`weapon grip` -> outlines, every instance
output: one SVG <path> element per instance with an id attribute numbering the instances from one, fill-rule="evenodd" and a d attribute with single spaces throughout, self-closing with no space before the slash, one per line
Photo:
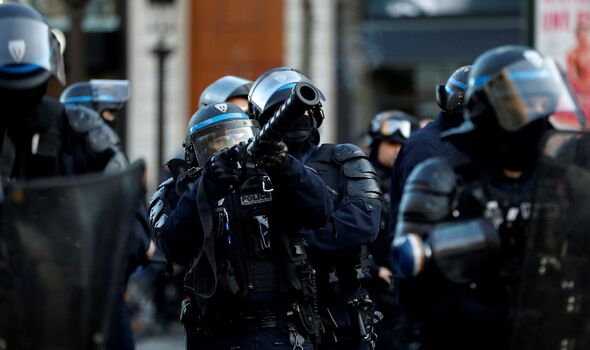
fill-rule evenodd
<path id="1" fill-rule="evenodd" d="M 314 86 L 308 83 L 303 82 L 299 82 L 294 87 L 289 98 L 285 102 L 261 129 L 258 135 L 248 144 L 247 149 L 248 154 L 252 155 L 257 153 L 261 141 L 280 142 L 298 117 L 299 119 L 306 111 L 311 109 L 320 103 L 320 97 Z"/>

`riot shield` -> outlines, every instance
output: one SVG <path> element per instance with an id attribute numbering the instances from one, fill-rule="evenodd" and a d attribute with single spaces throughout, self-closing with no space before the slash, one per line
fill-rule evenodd
<path id="1" fill-rule="evenodd" d="M 69 349 L 102 349 L 108 333 L 110 318 L 117 298 L 121 298 L 123 277 L 125 271 L 136 201 L 141 187 L 144 165 L 136 163 L 123 171 L 108 175 L 102 174 L 88 175 L 72 178 L 49 178 L 9 185 L 0 209 L 0 349 Z"/>
<path id="2" fill-rule="evenodd" d="M 537 175 L 530 223 L 525 251 L 521 282 L 515 316 L 514 332 L 512 338 L 512 349 L 550 349 L 567 350 L 590 349 L 590 133 L 557 131 L 550 134 L 544 142 Z"/>

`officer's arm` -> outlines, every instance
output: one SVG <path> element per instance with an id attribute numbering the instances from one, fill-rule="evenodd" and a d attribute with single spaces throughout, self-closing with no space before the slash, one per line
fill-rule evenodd
<path id="1" fill-rule="evenodd" d="M 341 196 L 342 200 L 336 205 L 333 213 L 325 226 L 312 232 L 305 231 L 306 238 L 311 245 L 323 250 L 336 250 L 354 247 L 372 242 L 377 236 L 380 227 L 382 204 L 380 187 L 375 170 L 365 155 L 358 147 L 346 143 L 335 148 L 334 155 L 342 164 L 344 183 L 338 190 L 343 192 Z"/>
<path id="2" fill-rule="evenodd" d="M 84 157 L 85 169 L 76 169 L 75 173 L 94 171 L 105 171 L 107 172 L 120 170 L 128 165 L 128 161 L 123 151 L 121 143 L 117 135 L 102 119 L 96 112 L 83 106 L 71 105 L 66 105 L 66 113 L 68 120 L 68 124 L 73 132 L 83 138 L 86 145 L 84 152 Z"/>
<path id="3" fill-rule="evenodd" d="M 275 199 L 284 207 L 289 208 L 289 211 L 292 215 L 293 220 L 299 222 L 303 227 L 312 228 L 317 228 L 325 225 L 333 210 L 333 205 L 330 195 L 326 186 L 317 173 L 312 169 L 303 165 L 300 161 L 289 154 L 288 164 L 285 170 L 271 177 L 277 195 L 272 197 L 274 202 Z"/>
<path id="4" fill-rule="evenodd" d="M 169 196 L 175 194 L 175 185 L 172 179 L 165 181 L 158 189 L 150 201 L 150 220 L 154 229 L 157 244 L 165 255 L 169 260 L 182 265 L 188 265 L 194 257 L 200 246 L 202 241 L 203 233 L 198 214 L 197 195 L 197 190 L 201 183 L 201 177 L 191 189 L 184 192 L 173 210 L 174 204 L 169 203 Z"/>
<path id="5" fill-rule="evenodd" d="M 452 221 L 452 207 L 451 203 L 454 193 L 456 178 L 455 172 L 447 161 L 441 158 L 435 158 L 426 161 L 417 166 L 408 179 L 399 209 L 398 223 L 396 229 L 396 237 L 392 246 L 393 265 L 399 277 L 414 277 L 427 268 L 435 268 L 450 281 L 458 283 L 465 283 L 470 281 L 495 258 L 500 244 L 498 233 L 491 223 L 483 217 L 457 221 Z"/>
<path id="6" fill-rule="evenodd" d="M 390 238 L 393 238 L 395 229 L 397 222 L 399 205 L 401 200 L 403 189 L 410 174 L 417 165 L 426 160 L 435 157 L 446 156 L 447 151 L 441 147 L 439 143 L 424 137 L 418 137 L 418 135 L 409 139 L 402 147 L 395 161 L 392 171 L 390 191 L 390 221 L 389 226 Z"/>

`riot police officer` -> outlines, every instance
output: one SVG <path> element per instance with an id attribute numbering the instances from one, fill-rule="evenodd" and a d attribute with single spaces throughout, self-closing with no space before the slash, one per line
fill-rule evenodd
<path id="1" fill-rule="evenodd" d="M 419 128 L 419 123 L 416 118 L 402 111 L 396 110 L 388 110 L 376 114 L 369 126 L 367 133 L 370 139 L 368 156 L 377 173 L 383 194 L 384 204 L 379 233 L 376 240 L 371 244 L 370 249 L 372 258 L 370 283 L 366 285 L 376 304 L 377 309 L 382 313 L 383 319 L 376 327 L 376 332 L 378 336 L 377 348 L 395 348 L 396 334 L 393 330 L 397 325 L 396 317 L 399 313 L 395 292 L 395 283 L 393 283 L 390 262 L 390 247 L 392 239 L 389 233 L 389 220 L 390 190 L 392 167 L 395 163 L 399 153 L 405 143 Z"/>
<path id="2" fill-rule="evenodd" d="M 237 106 L 230 103 L 219 103 L 201 109 L 191 118 L 189 134 L 198 164 L 204 165 L 195 181 L 182 195 L 174 210 L 160 222 L 155 222 L 157 241 L 168 259 L 182 265 L 192 264 L 184 282 L 190 302 L 184 303 L 183 318 L 189 348 L 224 349 L 232 347 L 247 349 L 270 347 L 289 349 L 296 347 L 311 348 L 307 335 L 315 333 L 317 324 L 314 312 L 314 272 L 307 262 L 303 238 L 299 233 L 303 227 L 315 228 L 324 224 L 333 208 L 327 190 L 319 177 L 286 151 L 284 144 L 264 143 L 264 148 L 256 154 L 256 165 L 248 158 L 242 158 L 238 145 L 255 136 L 258 131 L 258 123 L 252 120 Z"/>
<path id="3" fill-rule="evenodd" d="M 378 239 L 374 243 L 371 250 L 373 258 L 376 264 L 381 267 L 388 267 L 389 263 L 389 246 L 391 241 L 387 242 L 389 217 L 390 191 L 392 168 L 397 160 L 398 155 L 408 139 L 419 129 L 419 124 L 416 118 L 402 111 L 394 110 L 388 110 L 376 114 L 369 126 L 368 134 L 370 137 L 369 154 L 369 158 L 378 175 L 380 182 L 384 200 L 384 212 L 382 216 L 382 225 Z M 380 276 L 390 282 L 390 277 L 387 272 L 381 271 Z"/>
<path id="4" fill-rule="evenodd" d="M 85 106 L 99 113 L 99 114 L 108 125 L 114 128 L 118 115 L 125 106 L 129 98 L 129 80 L 115 80 L 93 79 L 86 82 L 80 82 L 72 84 L 65 89 L 60 96 L 60 101 L 67 105 L 69 104 Z"/>
<path id="5" fill-rule="evenodd" d="M 465 96 L 465 122 L 442 135 L 468 155 L 464 159 L 433 158 L 420 163 L 408 177 L 401 202 L 393 250 L 394 262 L 399 275 L 406 278 L 401 285 L 401 300 L 409 325 L 408 332 L 413 348 L 442 349 L 505 349 L 509 346 L 517 302 L 517 291 L 521 288 L 524 252 L 529 232 L 533 184 L 538 170 L 538 149 L 543 138 L 551 128 L 550 117 L 557 112 L 575 110 L 573 99 L 554 62 L 532 49 L 520 46 L 503 46 L 485 52 L 473 63 Z"/>
<path id="6" fill-rule="evenodd" d="M 43 17 L 31 7 L 19 4 L 0 4 L 0 26 L 2 34 L 0 45 L 5 48 L 0 55 L 0 100 L 4 113 L 0 121 L 0 145 L 1 149 L 0 178 L 4 181 L 16 179 L 28 179 L 53 176 L 69 176 L 92 172 L 121 170 L 128 164 L 117 136 L 94 111 L 83 106 L 65 105 L 45 95 L 49 79 L 54 76 L 62 85 L 65 81 L 63 60 L 59 44 Z M 134 243 L 130 258 L 129 270 L 143 259 L 148 247 L 148 237 L 149 227 L 146 219 Z M 129 322 L 125 332 L 111 335 L 109 347 L 133 348 Z M 124 310 L 122 297 L 117 311 Z"/>
<path id="7" fill-rule="evenodd" d="M 110 128 L 114 130 L 118 115 L 125 106 L 129 98 L 129 80 L 112 80 L 94 79 L 87 82 L 80 82 L 72 84 L 65 89 L 60 96 L 60 102 L 67 106 L 84 106 L 98 113 Z M 126 273 L 124 286 L 126 286 L 130 275 L 135 271 L 138 266 L 144 264 L 155 254 L 156 246 L 150 239 L 151 235 L 145 202 L 145 190 L 137 202 L 133 234 L 133 244 L 128 254 L 129 264 Z M 120 300 L 118 305 L 116 318 L 111 332 L 113 336 L 110 347 L 132 349 L 134 348 L 133 334 L 128 307 L 124 301 Z"/>
<path id="8" fill-rule="evenodd" d="M 307 229 L 301 230 L 310 247 L 310 257 L 318 276 L 319 303 L 322 326 L 321 349 L 364 349 L 374 346 L 373 317 L 374 305 L 361 283 L 368 269 L 367 245 L 377 236 L 382 205 L 377 176 L 366 156 L 358 147 L 350 144 L 324 144 L 319 147 L 319 128 L 324 117 L 320 104 L 312 110 L 300 115 L 284 139 L 289 153 L 319 173 L 330 191 L 335 209 L 326 225 L 315 230 Z M 302 82 L 309 84 L 323 100 L 323 95 L 302 73 L 294 69 L 284 67 L 272 69 L 261 75 L 254 83 L 249 95 L 250 109 L 255 119 L 264 126 L 278 109 L 289 97 L 296 84 Z"/>
<path id="9" fill-rule="evenodd" d="M 196 159 L 192 143 L 191 144 L 188 134 L 183 143 L 183 157 L 169 160 L 162 172 L 162 176 L 163 180 L 150 200 L 149 208 L 152 226 L 156 231 L 160 228 L 153 226 L 159 223 L 163 223 L 172 210 L 175 208 L 180 196 L 196 179 L 199 165 Z M 248 108 L 248 103 L 247 98 L 252 82 L 243 78 L 228 75 L 220 78 L 207 86 L 200 95 L 198 103 L 200 108 L 213 104 L 225 102 L 230 102 L 239 106 L 246 112 Z M 195 120 L 192 118 L 188 126 L 189 131 L 194 125 Z M 166 280 L 159 284 L 169 283 Z M 159 296 L 160 288 L 156 291 Z M 157 278 L 160 283 L 161 276 Z"/>
<path id="10" fill-rule="evenodd" d="M 2 45 L 6 48 L 0 56 L 0 99 L 2 103 L 4 116 L 0 121 L 1 136 L 3 140 L 2 155 L 2 175 L 3 179 L 76 174 L 107 169 L 119 169 L 126 165 L 126 158 L 121 152 L 121 145 L 115 134 L 88 108 L 73 106 L 66 106 L 44 95 L 51 76 L 57 78 L 62 84 L 66 81 L 59 44 L 42 16 L 29 6 L 17 4 L 2 4 L 0 8 L 0 21 L 5 27 Z"/>

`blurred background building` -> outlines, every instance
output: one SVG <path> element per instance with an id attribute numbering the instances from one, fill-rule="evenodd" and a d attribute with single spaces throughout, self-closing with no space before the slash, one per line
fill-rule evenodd
<path id="1" fill-rule="evenodd" d="M 285 65 L 299 68 L 313 79 L 328 98 L 325 104 L 326 119 L 322 133 L 325 142 L 353 142 L 362 134 L 374 112 L 390 108 L 401 109 L 422 118 L 434 116 L 437 111 L 434 99 L 434 86 L 444 81 L 456 67 L 469 63 L 482 51 L 501 44 L 524 44 L 529 42 L 528 9 L 530 1 L 504 0 L 487 1 L 469 0 L 282 0 L 132 0 L 25 0 L 48 17 L 50 24 L 64 31 L 67 43 L 66 56 L 68 83 L 94 78 L 130 79 L 132 92 L 126 115 L 120 119 L 117 129 L 131 158 L 145 158 L 148 164 L 150 187 L 156 186 L 160 158 L 167 159 L 180 149 L 188 119 L 196 109 L 198 96 L 204 87 L 222 75 L 231 74 L 253 79 L 271 67 Z M 51 85 L 51 93 L 57 97 L 60 87 Z"/>

